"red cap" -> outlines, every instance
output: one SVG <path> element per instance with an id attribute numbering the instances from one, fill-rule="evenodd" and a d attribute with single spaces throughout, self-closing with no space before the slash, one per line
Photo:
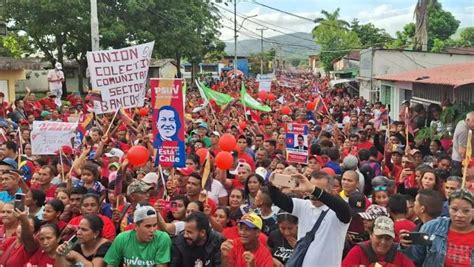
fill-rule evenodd
<path id="1" fill-rule="evenodd" d="M 191 175 L 194 171 L 194 169 L 190 167 L 185 167 L 183 168 L 177 168 L 177 171 L 182 175 L 187 176 Z"/>
<path id="2" fill-rule="evenodd" d="M 122 125 L 119 126 L 118 131 L 127 131 L 127 126 L 122 124 Z"/>
<path id="3" fill-rule="evenodd" d="M 73 154 L 73 150 L 71 146 L 65 145 L 63 145 L 60 150 L 61 150 L 64 155 L 71 155 Z M 57 153 L 58 155 L 60 151 L 58 149 Z"/>
<path id="4" fill-rule="evenodd" d="M 326 173 L 327 174 L 331 176 L 335 176 L 336 175 L 335 171 L 331 168 L 327 167 L 323 168 L 322 167 L 321 171 Z"/>

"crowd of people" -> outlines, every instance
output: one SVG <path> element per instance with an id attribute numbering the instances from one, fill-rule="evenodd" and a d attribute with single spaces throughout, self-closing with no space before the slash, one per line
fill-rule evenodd
<path id="1" fill-rule="evenodd" d="M 470 112 L 449 132 L 440 120 L 441 106 L 404 103 L 399 119 L 388 117 L 389 107 L 379 102 L 370 103 L 361 97 L 350 95 L 345 88 L 328 89 L 328 80 L 306 72 L 280 72 L 272 84 L 271 97 L 259 100 L 272 108 L 272 112 L 251 111 L 238 102 L 241 83 L 245 83 L 250 94 L 258 98 L 256 81 L 223 76 L 220 80 L 208 79 L 207 84 L 213 89 L 230 95 L 237 100 L 223 107 L 210 100 L 211 107 L 192 113 L 193 109 L 203 103 L 198 90 L 190 85 L 186 95 L 186 167 L 157 169 L 152 155 L 142 167 L 130 164 L 126 154 L 132 146 L 144 146 L 154 156 L 152 125 L 154 121 L 151 112 L 142 116 L 132 109 L 128 110 L 134 121 L 113 120 L 114 114 L 95 115 L 79 150 L 72 146 L 63 146 L 55 155 L 41 156 L 32 154 L 31 134 L 33 121 L 67 121 L 92 111 L 93 91 L 82 97 L 74 92 L 58 102 L 61 95 L 53 92 L 39 100 L 29 89 L 25 96 L 9 104 L 0 93 L 0 217 L 0 266 L 253 266 L 257 267 L 292 266 L 474 266 L 474 233 L 473 220 L 474 160 L 464 160 L 469 151 L 468 132 L 474 129 L 474 112 Z M 307 164 L 288 162 L 286 143 L 286 123 L 308 124 Z M 231 133 L 237 141 L 233 155 L 233 167 L 227 171 L 215 167 L 214 158 L 220 151 L 219 140 L 224 133 Z M 439 139 L 415 138 L 418 129 L 434 125 L 442 135 Z M 274 184 L 276 174 L 290 175 L 296 182 L 295 188 Z M 205 188 L 201 180 L 208 175 L 210 187 Z M 206 148 L 208 156 L 198 155 L 197 150 Z M 210 161 L 210 174 L 204 174 L 206 162 Z M 313 110 L 307 103 L 321 101 Z"/>

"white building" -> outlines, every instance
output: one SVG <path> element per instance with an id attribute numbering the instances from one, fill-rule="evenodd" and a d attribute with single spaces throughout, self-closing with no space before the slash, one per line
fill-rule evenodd
<path id="1" fill-rule="evenodd" d="M 395 82 L 396 86 L 391 86 L 383 85 L 381 80 L 376 79 L 374 77 L 405 72 L 420 69 L 426 69 L 448 64 L 474 62 L 474 55 L 449 53 L 438 53 L 398 50 L 376 49 L 370 48 L 360 51 L 360 70 L 358 79 L 360 83 L 360 96 L 373 102 L 380 101 L 384 104 L 389 104 L 391 108 L 391 115 L 393 118 L 398 117 L 400 105 L 405 100 L 410 100 L 413 96 L 411 83 L 400 81 Z"/>

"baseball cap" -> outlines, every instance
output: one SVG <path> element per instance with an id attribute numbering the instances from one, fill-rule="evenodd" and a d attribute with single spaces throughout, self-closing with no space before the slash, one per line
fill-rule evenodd
<path id="1" fill-rule="evenodd" d="M 194 169 L 190 167 L 186 167 L 182 168 L 177 168 L 177 170 L 180 174 L 184 176 L 188 176 L 192 174 L 194 171 Z"/>
<path id="2" fill-rule="evenodd" d="M 267 171 L 266 169 L 262 167 L 258 167 L 255 171 L 255 174 L 260 176 L 261 178 L 265 180 L 265 179 L 267 175 Z"/>
<path id="3" fill-rule="evenodd" d="M 198 128 L 203 128 L 208 129 L 208 127 L 207 123 L 203 122 L 201 122 L 198 126 Z"/>
<path id="4" fill-rule="evenodd" d="M 244 224 L 251 228 L 257 229 L 261 230 L 263 225 L 262 219 L 256 214 L 254 213 L 249 213 L 244 215 L 243 215 L 239 221 L 239 224 L 243 223 Z"/>
<path id="5" fill-rule="evenodd" d="M 140 180 L 137 180 L 133 182 L 127 187 L 127 195 L 130 195 L 134 193 L 145 193 L 152 188 L 151 186 Z"/>
<path id="6" fill-rule="evenodd" d="M 377 236 L 383 235 L 387 235 L 393 238 L 395 238 L 394 227 L 394 223 L 389 217 L 385 216 L 381 216 L 377 218 L 376 218 L 374 223 L 373 234 Z"/>
<path id="7" fill-rule="evenodd" d="M 365 212 L 359 212 L 359 214 L 363 219 L 368 220 L 374 220 L 379 217 L 382 216 L 388 216 L 388 213 L 386 208 L 382 206 L 374 204 L 373 204 L 367 208 Z"/>
<path id="8" fill-rule="evenodd" d="M 40 115 L 42 116 L 40 117 L 45 117 L 49 115 L 50 115 L 52 114 L 48 111 L 42 111 Z"/>
<path id="9" fill-rule="evenodd" d="M 313 120 L 309 120 L 308 123 L 311 124 L 315 124 L 315 121 Z"/>
<path id="10" fill-rule="evenodd" d="M 357 191 L 352 193 L 349 196 L 348 203 L 351 209 L 357 213 L 365 211 L 366 207 L 366 200 L 365 195 L 360 192 Z"/>
<path id="11" fill-rule="evenodd" d="M 397 153 L 401 155 L 404 155 L 404 150 L 398 146 L 394 147 L 393 148 L 391 152 L 393 153 L 391 154 L 396 153 Z"/>
<path id="12" fill-rule="evenodd" d="M 358 160 L 356 156 L 352 155 L 347 155 L 343 160 L 343 168 L 347 170 L 356 170 L 358 166 Z"/>
<path id="13" fill-rule="evenodd" d="M 157 216 L 157 214 L 154 208 L 150 206 L 141 206 L 137 208 L 134 213 L 133 222 L 136 223 L 144 220 L 149 218 L 153 218 Z"/>
<path id="14" fill-rule="evenodd" d="M 60 62 L 56 62 L 55 67 L 57 69 L 62 70 L 62 64 Z"/>
<path id="15" fill-rule="evenodd" d="M 113 148 L 107 153 L 105 153 L 105 156 L 108 157 L 116 157 L 120 158 L 123 157 L 124 153 L 123 151 L 117 148 Z"/>
<path id="16" fill-rule="evenodd" d="M 146 174 L 142 180 L 144 182 L 148 184 L 157 184 L 158 182 L 159 177 L 157 173 L 153 172 L 150 172 Z"/>
<path id="17" fill-rule="evenodd" d="M 319 125 L 315 125 L 313 128 L 313 131 L 321 131 L 322 129 L 323 128 Z"/>
<path id="18" fill-rule="evenodd" d="M 214 136 L 220 137 L 220 133 L 217 131 L 213 131 L 212 133 L 211 131 L 211 135 L 216 135 Z"/>
<path id="19" fill-rule="evenodd" d="M 388 186 L 389 187 L 394 185 L 394 180 L 387 178 L 389 177 L 383 176 L 377 176 L 372 179 L 371 183 L 373 187 L 386 186 Z"/>
<path id="20" fill-rule="evenodd" d="M 109 171 L 111 167 L 116 167 L 114 168 L 119 169 L 120 168 L 120 164 L 117 162 L 112 162 L 114 163 L 110 163 L 108 166 Z"/>
<path id="21" fill-rule="evenodd" d="M 11 158 L 5 158 L 2 160 L 0 160 L 0 165 L 5 165 L 11 167 L 13 169 L 17 169 L 18 167 L 17 161 Z"/>

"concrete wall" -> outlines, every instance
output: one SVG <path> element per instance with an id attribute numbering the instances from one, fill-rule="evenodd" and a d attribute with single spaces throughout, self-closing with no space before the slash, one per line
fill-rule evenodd
<path id="1" fill-rule="evenodd" d="M 421 52 L 390 50 L 385 50 L 365 49 L 360 52 L 360 70 L 359 74 L 360 86 L 360 95 L 372 101 L 376 101 L 376 99 L 370 98 L 371 92 L 381 88 L 381 82 L 377 80 L 373 79 L 373 77 L 387 74 L 391 74 L 409 71 L 422 68 L 428 68 L 435 67 L 440 65 L 460 63 L 474 61 L 474 55 L 467 55 L 449 54 Z M 395 108 L 393 105 L 391 109 Z"/>
<path id="2" fill-rule="evenodd" d="M 27 70 L 27 79 L 23 82 L 21 87 L 28 86 L 33 92 L 37 93 L 41 93 L 48 92 L 49 88 L 48 87 L 47 75 L 49 70 Z M 65 68 L 63 70 L 65 77 L 68 93 L 77 92 L 79 89 L 79 74 L 78 69 L 72 68 Z M 87 86 L 88 81 L 87 78 L 83 78 L 83 85 Z M 24 88 L 19 88 L 20 91 L 24 91 Z"/>
<path id="3" fill-rule="evenodd" d="M 11 103 L 14 101 L 16 94 L 15 86 L 17 81 L 20 80 L 24 80 L 25 78 L 25 71 L 23 70 L 0 70 L 0 79 L 1 83 L 0 90 L 1 91 L 5 94 L 5 99 L 9 101 Z"/>

